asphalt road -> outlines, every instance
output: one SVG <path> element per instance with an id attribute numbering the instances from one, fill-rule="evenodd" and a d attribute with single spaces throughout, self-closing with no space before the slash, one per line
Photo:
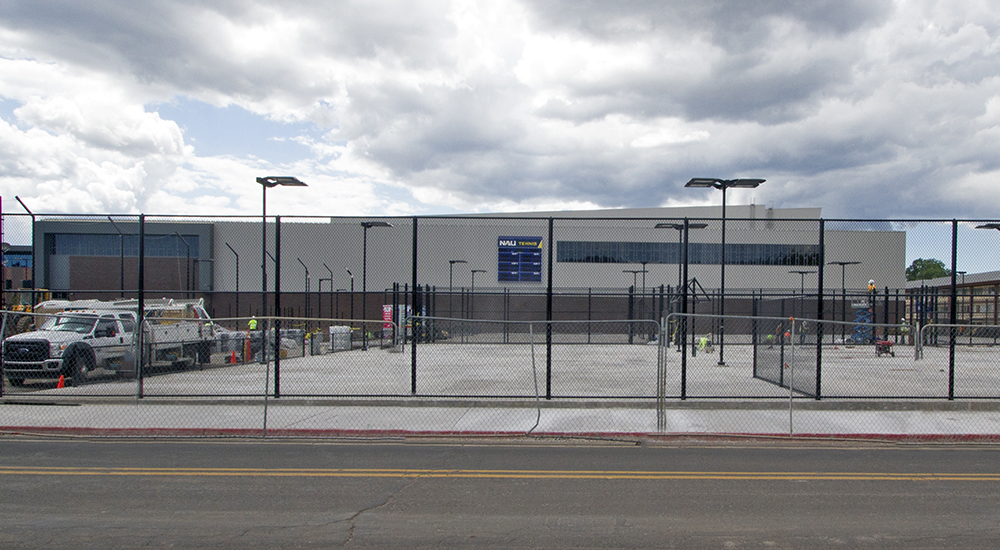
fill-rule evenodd
<path id="1" fill-rule="evenodd" d="M 528 440 L 413 440 L 352 442 L 43 440 L 0 438 L 0 548 L 214 547 L 219 548 L 483 548 L 989 548 L 1000 544 L 1000 447 L 941 447 L 781 441 L 741 442 L 688 441 L 673 443 Z"/>

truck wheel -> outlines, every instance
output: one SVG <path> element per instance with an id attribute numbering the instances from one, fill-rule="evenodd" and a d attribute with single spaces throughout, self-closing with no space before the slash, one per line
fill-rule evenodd
<path id="1" fill-rule="evenodd" d="M 23 387 L 25 382 L 24 379 L 18 378 L 9 378 L 7 379 L 11 386 L 16 387 Z"/>
<path id="2" fill-rule="evenodd" d="M 85 362 L 82 357 L 76 356 L 70 360 L 68 368 L 67 367 L 69 381 L 73 387 L 77 387 L 82 386 L 86 379 L 86 373 L 84 372 Z"/>
<path id="3" fill-rule="evenodd" d="M 16 326 L 16 331 L 18 334 L 28 332 L 33 322 L 33 318 L 30 316 L 24 316 L 17 321 Z"/>
<path id="4" fill-rule="evenodd" d="M 203 342 L 197 345 L 198 361 L 199 364 L 206 364 L 211 362 L 211 345 L 207 342 Z"/>

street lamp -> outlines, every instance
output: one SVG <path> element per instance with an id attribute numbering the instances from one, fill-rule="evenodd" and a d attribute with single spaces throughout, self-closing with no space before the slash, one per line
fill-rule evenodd
<path id="1" fill-rule="evenodd" d="M 859 261 L 830 261 L 827 265 L 837 265 L 841 266 L 842 270 L 842 322 L 841 326 L 842 330 L 842 341 L 845 337 L 846 317 L 846 297 L 845 274 L 846 265 L 858 265 L 862 263 Z"/>
<path id="2" fill-rule="evenodd" d="M 120 238 L 120 297 L 124 297 L 124 235 L 110 215 L 106 217 L 119 234 Z"/>
<path id="3" fill-rule="evenodd" d="M 453 279 L 453 266 L 458 263 L 467 264 L 467 261 L 463 260 L 449 260 L 449 313 L 448 315 L 450 319 L 453 315 L 452 305 Z"/>
<path id="4" fill-rule="evenodd" d="M 362 289 L 362 324 L 363 350 L 367 350 L 367 332 L 365 328 L 364 320 L 367 313 L 366 306 L 366 265 L 367 243 L 367 229 L 374 227 L 393 227 L 390 223 L 382 221 L 365 221 L 360 224 L 363 229 L 363 266 Z"/>
<path id="5" fill-rule="evenodd" d="M 239 304 L 240 300 L 239 287 L 239 254 L 230 246 L 228 242 L 225 242 L 225 244 L 235 256 L 236 263 L 235 264 L 235 282 L 236 304 L 236 311 L 235 315 L 238 319 L 239 315 Z"/>
<path id="6" fill-rule="evenodd" d="M 262 299 L 262 306 L 261 315 L 266 317 L 267 311 L 266 297 L 267 293 L 266 261 L 264 257 L 267 250 L 266 227 L 266 192 L 268 188 L 272 188 L 278 186 L 307 186 L 306 184 L 294 177 L 288 176 L 272 176 L 270 177 L 257 177 L 256 182 L 262 186 L 262 283 L 261 287 Z"/>
<path id="7" fill-rule="evenodd" d="M 726 192 L 728 188 L 755 188 L 767 180 L 761 179 L 740 179 L 726 180 L 714 178 L 692 178 L 684 187 L 713 187 L 722 191 L 721 262 L 720 293 L 721 293 L 719 336 L 719 366 L 725 366 L 724 356 L 725 314 L 725 270 L 726 202 Z"/>
<path id="8" fill-rule="evenodd" d="M 475 277 L 476 273 L 485 273 L 488 271 L 481 269 L 471 269 L 471 284 L 470 307 L 470 318 L 474 318 L 474 309 L 475 287 Z"/>
<path id="9" fill-rule="evenodd" d="M 800 309 L 799 316 L 802 317 L 804 316 L 804 276 L 807 274 L 813 274 L 817 271 L 801 270 L 793 270 L 788 272 L 791 274 L 800 274 Z"/>
<path id="10" fill-rule="evenodd" d="M 310 289 L 310 280 L 308 267 L 303 263 L 301 259 L 297 257 L 298 262 L 302 265 L 305 271 L 304 292 L 305 290 L 305 317 L 308 318 L 310 317 L 310 299 L 309 295 Z"/>
<path id="11" fill-rule="evenodd" d="M 641 270 L 623 270 L 623 273 L 629 273 L 633 274 L 633 284 L 632 286 L 634 291 L 637 285 L 637 274 L 641 273 L 645 274 L 647 270 L 643 269 Z"/>
<path id="12" fill-rule="evenodd" d="M 345 266 L 345 270 L 348 274 L 350 278 L 350 307 L 351 325 L 353 328 L 354 312 L 354 277 L 352 272 Z"/>
<path id="13" fill-rule="evenodd" d="M 623 270 L 623 273 L 629 273 L 633 274 L 633 280 L 632 291 L 629 302 L 629 320 L 631 321 L 635 318 L 634 309 L 634 298 L 637 281 L 637 273 L 643 273 L 644 278 L 646 270 L 642 269 L 643 270 Z M 632 344 L 633 340 L 633 333 L 634 325 L 630 321 L 629 326 L 629 344 Z"/>
<path id="14" fill-rule="evenodd" d="M 328 271 L 330 276 L 329 280 L 330 288 L 330 318 L 335 318 L 336 314 L 333 308 L 334 306 L 333 288 L 334 284 L 333 275 L 332 269 L 328 267 L 325 261 L 323 264 L 324 268 Z"/>
<path id="15" fill-rule="evenodd" d="M 788 272 L 791 274 L 800 274 L 800 294 L 804 295 L 804 275 L 809 274 L 813 274 L 817 271 L 799 270 L 793 270 Z"/>
<path id="16" fill-rule="evenodd" d="M 682 286 L 682 258 L 681 249 L 683 246 L 683 236 L 685 225 L 682 223 L 658 223 L 653 227 L 663 229 L 674 229 L 678 231 L 678 262 L 677 260 L 678 268 L 677 289 L 679 293 Z M 687 225 L 688 229 L 702 229 L 707 227 L 707 224 L 703 223 L 688 223 Z"/>

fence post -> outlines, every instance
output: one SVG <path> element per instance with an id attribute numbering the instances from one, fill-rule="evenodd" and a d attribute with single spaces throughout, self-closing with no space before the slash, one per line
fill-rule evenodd
<path id="1" fill-rule="evenodd" d="M 421 315 L 421 303 L 418 282 L 418 217 L 413 217 L 412 240 L 412 286 L 413 290 L 412 305 L 412 311 L 411 315 Z M 411 329 L 412 333 L 411 344 L 411 395 L 416 395 L 417 387 L 417 354 L 418 328 L 415 322 L 411 322 Z M 406 330 L 404 325 L 404 336 Z M 427 324 L 424 319 L 423 323 Z"/>
<path id="2" fill-rule="evenodd" d="M 274 307 L 275 317 L 274 328 L 275 332 L 274 351 L 274 396 L 276 399 L 280 397 L 280 349 L 281 337 L 280 332 L 281 328 L 281 267 L 280 269 L 281 251 L 280 245 L 281 219 L 280 215 L 275 217 L 275 288 Z"/>
<path id="3" fill-rule="evenodd" d="M 758 352 L 757 339 L 759 327 L 758 326 L 758 298 L 755 290 L 752 290 L 751 304 L 752 308 L 751 334 L 752 356 L 752 377 L 757 379 L 757 364 Z"/>
<path id="4" fill-rule="evenodd" d="M 547 357 L 546 374 L 546 399 L 551 399 L 552 395 L 552 341 L 553 297 L 553 256 L 554 218 L 549 217 L 548 222 L 547 287 L 546 310 L 546 353 Z"/>
<path id="5" fill-rule="evenodd" d="M 952 238 L 951 277 L 949 323 L 951 326 L 949 332 L 949 375 L 948 400 L 954 400 L 955 370 L 955 349 L 956 337 L 954 325 L 957 323 L 957 290 L 956 286 L 957 280 L 957 251 L 958 223 L 956 219 L 952 219 Z"/>
<path id="6" fill-rule="evenodd" d="M 4 362 L 3 353 L 0 353 L 0 397 L 3 397 L 3 388 L 6 382 L 4 376 Z M 6 310 L 4 310 L 2 320 L 0 320 L 0 339 L 5 339 L 6 335 L 6 328 L 8 317 Z M 5 305 L 3 302 L 3 292 L 0 290 L 0 307 L 5 309 Z M 2 226 L 2 221 L 0 221 L 0 226 Z M 1 229 L 0 233 L 2 233 Z"/>
<path id="7" fill-rule="evenodd" d="M 146 361 L 146 347 L 144 343 L 144 281 L 145 229 L 145 215 L 140 213 L 139 221 L 138 263 L 137 282 L 138 299 L 137 308 L 137 325 L 135 335 L 138 347 L 136 357 L 137 399 L 142 399 L 144 391 L 144 365 Z M 149 357 L 150 364 L 153 358 Z"/>
<path id="8" fill-rule="evenodd" d="M 819 250 L 817 290 L 817 321 L 816 334 L 817 338 L 816 349 L 815 394 L 815 399 L 820 401 L 821 397 L 822 361 L 822 343 L 824 332 L 824 326 L 823 321 L 825 317 L 824 289 L 825 253 L 825 220 L 820 219 L 819 232 Z"/>
<path id="9" fill-rule="evenodd" d="M 685 216 L 684 221 L 682 261 L 683 259 L 683 279 L 682 283 L 679 287 L 679 291 L 682 292 L 681 305 L 683 321 L 678 350 L 681 352 L 681 384 L 680 399 L 686 400 L 687 351 L 685 348 L 689 317 L 687 316 L 688 298 L 688 277 L 689 273 L 688 256 L 689 234 L 689 219 Z"/>

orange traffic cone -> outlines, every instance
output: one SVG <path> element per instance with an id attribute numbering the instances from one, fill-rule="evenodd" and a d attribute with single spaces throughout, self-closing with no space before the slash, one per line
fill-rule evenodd
<path id="1" fill-rule="evenodd" d="M 64 388 L 65 386 L 65 380 L 64 375 L 60 375 L 60 376 L 57 383 L 57 388 Z"/>
<path id="2" fill-rule="evenodd" d="M 233 350 L 230 359 L 230 364 L 234 364 L 237 363 L 235 350 Z"/>

